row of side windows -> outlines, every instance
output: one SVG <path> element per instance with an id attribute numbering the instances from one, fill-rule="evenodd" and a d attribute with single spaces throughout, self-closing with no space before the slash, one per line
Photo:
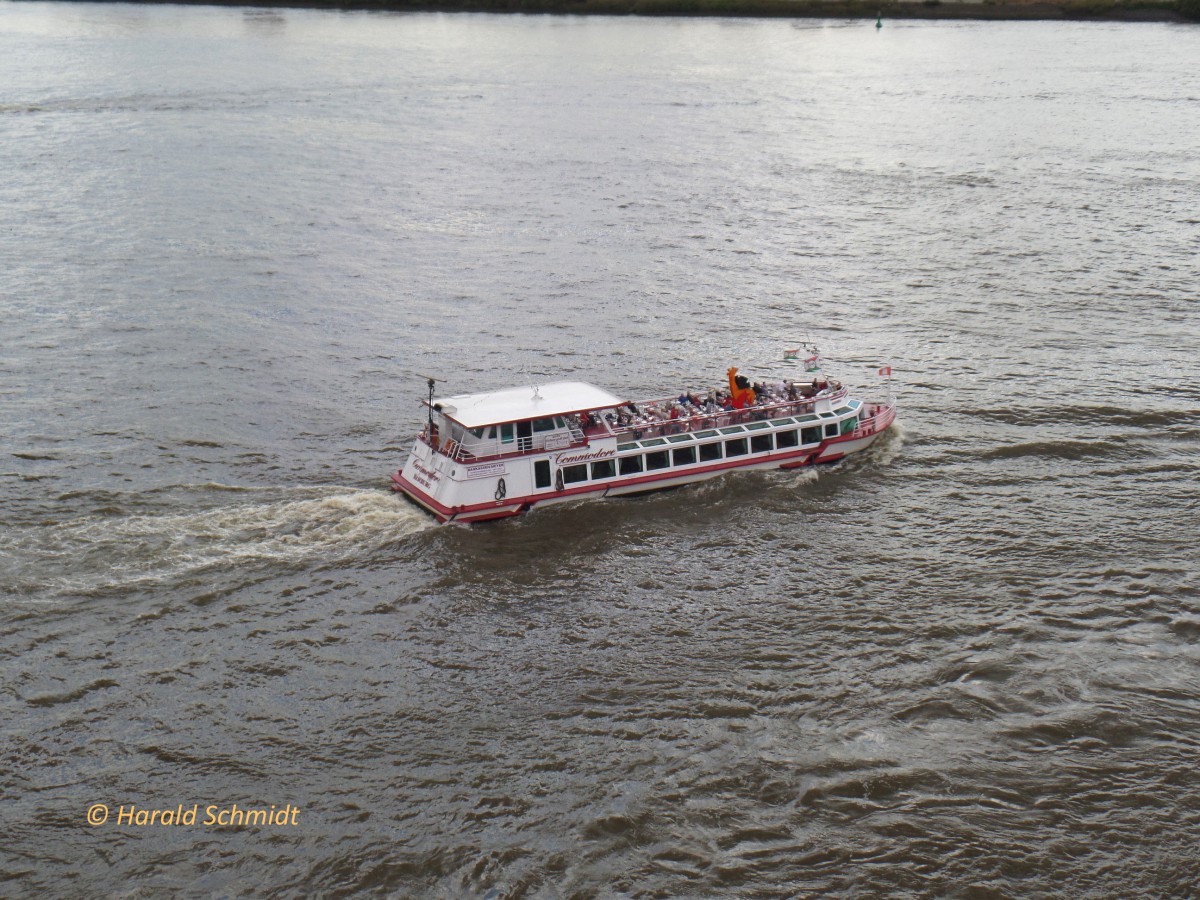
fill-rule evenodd
<path id="1" fill-rule="evenodd" d="M 617 460 L 606 460 L 564 467 L 560 470 L 564 484 L 573 484 L 589 480 L 602 480 L 621 475 L 628 475 L 691 464 L 718 461 L 722 459 L 792 448 L 799 446 L 819 443 L 822 438 L 822 425 L 800 429 L 729 439 L 725 441 L 655 451 L 623 457 Z M 540 488 L 549 487 L 551 482 L 549 461 L 535 462 L 535 485 Z M 839 429 L 838 423 L 828 423 L 823 426 L 827 437 L 837 436 Z"/>
<path id="2" fill-rule="evenodd" d="M 477 438 L 499 439 L 503 443 L 512 443 L 514 438 L 514 423 L 505 423 L 503 424 L 472 429 L 468 430 Z M 531 423 L 531 431 L 535 433 L 547 432 L 567 427 L 565 421 L 560 417 L 533 419 Z"/>

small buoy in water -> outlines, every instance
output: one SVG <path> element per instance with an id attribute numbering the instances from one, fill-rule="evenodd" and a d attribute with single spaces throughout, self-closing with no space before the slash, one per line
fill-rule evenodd
<path id="1" fill-rule="evenodd" d="M 882 28 L 882 17 L 880 12 L 877 16 L 877 20 L 874 26 L 878 29 Z"/>

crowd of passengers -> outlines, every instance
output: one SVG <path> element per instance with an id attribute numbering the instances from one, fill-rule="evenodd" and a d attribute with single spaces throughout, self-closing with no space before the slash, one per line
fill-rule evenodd
<path id="1" fill-rule="evenodd" d="M 766 418 L 777 408 L 811 399 L 831 390 L 831 384 L 823 378 L 813 380 L 811 384 L 798 384 L 794 381 L 754 382 L 751 386 L 754 396 L 753 401 L 738 409 L 730 392 L 722 389 L 713 389 L 704 394 L 684 393 L 675 398 L 638 405 L 629 402 L 613 411 L 603 413 L 603 423 L 598 415 L 586 413 L 579 415 L 579 425 L 587 435 L 606 432 L 604 421 L 613 431 L 633 429 L 638 437 L 657 432 L 670 433 Z"/>

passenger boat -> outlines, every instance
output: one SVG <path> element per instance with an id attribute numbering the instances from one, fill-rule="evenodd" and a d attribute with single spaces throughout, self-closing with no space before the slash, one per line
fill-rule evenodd
<path id="1" fill-rule="evenodd" d="M 631 495 L 701 481 L 735 469 L 797 468 L 834 462 L 871 445 L 896 418 L 895 401 L 871 402 L 851 397 L 843 383 L 826 378 L 811 358 L 803 382 L 778 380 L 753 385 L 733 367 L 727 372 L 728 388 L 633 402 L 585 382 L 565 381 L 434 399 L 435 381 L 428 380 L 427 419 L 402 469 L 392 476 L 392 487 L 444 522 L 476 522 L 517 515 L 537 507 L 575 499 Z"/>

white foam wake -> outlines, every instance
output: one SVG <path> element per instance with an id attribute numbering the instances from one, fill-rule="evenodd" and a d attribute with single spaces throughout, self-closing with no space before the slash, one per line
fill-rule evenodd
<path id="1" fill-rule="evenodd" d="M 433 521 L 391 493 L 341 488 L 297 488 L 281 497 L 176 513 L 167 512 L 130 515 L 91 515 L 57 524 L 12 530 L 0 540 L 0 559 L 5 562 L 0 588 L 28 599 L 48 599 L 63 593 L 93 592 L 166 582 L 214 567 L 269 569 L 272 565 L 333 563 L 371 554 L 373 550 L 433 525 Z M 310 495 L 295 500 L 296 491 Z"/>
<path id="2" fill-rule="evenodd" d="M 864 455 L 875 465 L 882 467 L 889 466 L 900 454 L 904 447 L 906 432 L 903 422 L 898 419 L 865 451 Z"/>

